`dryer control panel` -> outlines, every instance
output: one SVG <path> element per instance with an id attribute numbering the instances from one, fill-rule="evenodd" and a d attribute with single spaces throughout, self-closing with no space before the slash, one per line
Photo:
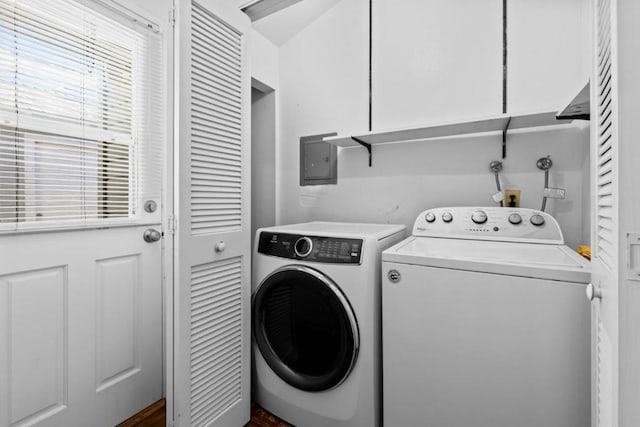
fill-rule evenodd
<path id="1" fill-rule="evenodd" d="M 506 241 L 553 244 L 564 244 L 562 232 L 556 220 L 549 214 L 541 211 L 523 208 L 483 207 L 446 207 L 429 209 L 421 213 L 416 219 L 413 230 L 413 236 L 454 238 L 476 240 Z"/>
<path id="2" fill-rule="evenodd" d="M 303 259 L 307 261 L 326 263 L 337 263 L 360 264 L 363 243 L 363 239 L 357 239 L 317 236 L 311 236 L 283 233 L 261 232 L 258 245 L 258 252 L 263 254 L 297 260 Z"/>

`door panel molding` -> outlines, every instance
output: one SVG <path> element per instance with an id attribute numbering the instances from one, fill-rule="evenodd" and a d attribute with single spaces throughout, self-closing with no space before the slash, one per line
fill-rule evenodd
<path id="1" fill-rule="evenodd" d="M 95 326 L 96 346 L 96 392 L 100 392 L 119 383 L 140 372 L 141 318 L 139 311 L 142 279 L 140 269 L 140 253 L 112 258 L 95 260 L 96 278 L 95 310 L 96 318 Z"/>
<path id="2" fill-rule="evenodd" d="M 0 277 L 0 310 L 4 318 L 0 325 L 0 342 L 8 344 L 0 346 L 0 395 L 4 402 L 0 403 L 0 413 L 4 414 L 0 420 L 1 425 L 11 425 L 45 420 L 66 409 L 68 401 L 68 326 L 67 321 L 68 315 L 67 296 L 68 290 L 67 265 L 10 274 Z M 32 386 L 38 384 L 37 389 Z"/>

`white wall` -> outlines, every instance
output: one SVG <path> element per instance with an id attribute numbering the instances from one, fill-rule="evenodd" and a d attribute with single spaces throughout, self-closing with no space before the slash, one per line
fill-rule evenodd
<path id="1" fill-rule="evenodd" d="M 144 11 L 144 16 L 149 18 L 154 17 L 157 22 L 163 24 L 167 23 L 169 19 L 169 12 L 171 9 L 173 4 L 173 0 L 132 0 L 131 3 L 133 3 L 141 12 Z"/>
<path id="2" fill-rule="evenodd" d="M 279 83 L 279 56 L 278 47 L 268 40 L 254 29 L 251 35 L 251 77 L 274 90 L 278 89 Z"/>
<path id="3" fill-rule="evenodd" d="M 252 157 L 251 174 L 251 234 L 253 237 L 258 228 L 276 225 L 276 168 L 275 164 L 276 154 L 276 109 L 275 105 L 276 91 L 265 93 L 253 88 L 252 95 L 251 140 Z"/>
<path id="4" fill-rule="evenodd" d="M 279 93 L 279 78 L 278 47 L 254 30 L 252 34 L 251 47 L 251 74 L 252 78 L 251 139 L 252 154 L 251 177 L 251 236 L 260 227 L 273 226 L 276 222 L 276 203 L 277 193 L 276 179 L 277 175 L 276 158 L 276 144 L 278 132 L 277 125 L 277 109 Z"/>
<path id="5" fill-rule="evenodd" d="M 495 190 L 493 177 L 488 170 L 489 162 L 500 158 L 500 135 L 493 135 L 373 147 L 373 168 L 367 166 L 366 150 L 359 147 L 340 150 L 337 186 L 298 186 L 299 138 L 305 135 L 335 131 L 341 134 L 367 131 L 368 97 L 368 0 L 343 0 L 280 49 L 281 115 L 278 220 L 282 224 L 312 220 L 332 220 L 401 223 L 411 227 L 417 214 L 428 207 L 451 205 L 493 205 L 490 196 Z M 480 9 L 476 2 L 460 0 L 454 2 L 405 0 L 394 2 L 374 2 L 374 63 L 373 78 L 374 128 L 407 126 L 454 118 L 459 110 L 461 116 L 481 116 L 502 110 L 501 78 L 502 11 L 493 0 Z M 584 211 L 588 168 L 588 130 L 572 128 L 568 130 L 510 134 L 504 169 L 505 187 L 522 190 L 523 207 L 540 208 L 543 174 L 534 166 L 539 157 L 550 154 L 555 164 L 551 172 L 551 185 L 568 189 L 565 201 L 550 201 L 548 211 L 558 217 L 569 245 L 589 243 Z M 509 1 L 511 15 L 527 14 L 537 26 L 515 27 L 516 23 L 510 25 L 510 37 L 521 45 L 529 38 L 538 39 L 550 31 L 557 34 L 584 30 L 575 27 L 580 20 L 542 20 L 549 10 L 526 7 L 523 2 Z M 587 48 L 557 51 L 550 45 L 522 65 L 514 68 L 514 75 L 525 73 L 528 62 L 543 62 L 566 82 L 576 77 L 576 67 L 553 67 L 560 56 L 566 64 L 578 63 L 587 68 L 579 75 L 588 75 L 588 59 L 581 58 Z M 529 96 L 523 87 L 517 106 L 531 111 L 552 105 L 554 110 L 562 109 L 568 100 L 555 84 L 535 91 L 539 99 Z M 581 15 L 583 5 L 576 0 L 561 0 L 566 8 L 573 7 Z M 430 35 L 429 25 L 445 32 L 446 36 Z M 579 83 L 565 92 L 570 93 L 586 83 L 579 76 Z M 543 73 L 540 77 L 548 81 L 549 75 Z M 510 52 L 514 63 L 518 56 Z"/>

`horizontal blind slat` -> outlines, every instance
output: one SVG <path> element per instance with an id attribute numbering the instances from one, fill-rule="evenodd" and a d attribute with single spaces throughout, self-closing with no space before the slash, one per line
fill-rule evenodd
<path id="1" fill-rule="evenodd" d="M 0 223 L 14 223 L 19 230 L 19 223 L 57 221 L 92 221 L 96 219 L 135 218 L 141 192 L 159 196 L 164 147 L 162 126 L 164 110 L 162 51 L 160 37 L 143 30 L 135 30 L 130 24 L 99 12 L 75 1 L 0 0 Z"/>

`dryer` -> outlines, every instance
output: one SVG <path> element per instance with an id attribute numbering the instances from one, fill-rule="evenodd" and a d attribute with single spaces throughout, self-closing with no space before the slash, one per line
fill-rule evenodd
<path id="1" fill-rule="evenodd" d="M 588 262 L 565 245 L 560 228 L 554 218 L 544 212 L 515 208 L 479 208 L 457 207 L 432 209 L 421 213 L 415 221 L 412 236 L 383 252 L 383 334 L 384 424 L 388 426 L 422 425 L 455 427 L 540 426 L 584 427 L 590 425 L 590 309 L 584 292 L 590 277 Z"/>
<path id="2" fill-rule="evenodd" d="M 312 222 L 301 224 L 259 229 L 256 234 L 253 267 L 252 325 L 254 357 L 253 386 L 255 401 L 266 410 L 295 425 L 306 427 L 347 426 L 380 426 L 381 410 L 380 275 L 381 251 L 405 238 L 405 227 L 401 225 L 388 225 Z"/>

